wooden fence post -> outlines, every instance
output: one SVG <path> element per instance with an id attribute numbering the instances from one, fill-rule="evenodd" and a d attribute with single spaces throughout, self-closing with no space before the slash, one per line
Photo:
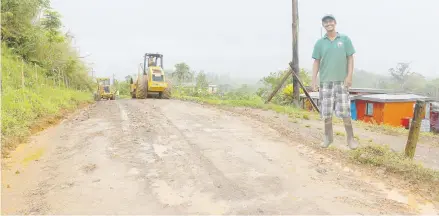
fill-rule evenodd
<path id="1" fill-rule="evenodd" d="M 417 142 L 419 137 L 420 129 L 424 114 L 425 114 L 426 103 L 427 102 L 418 100 L 416 103 L 413 118 L 411 124 L 408 138 L 405 149 L 405 156 L 411 159 L 413 159 L 415 154 Z"/>

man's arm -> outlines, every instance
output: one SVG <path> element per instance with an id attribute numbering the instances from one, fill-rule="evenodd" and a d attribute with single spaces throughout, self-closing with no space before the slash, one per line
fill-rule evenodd
<path id="1" fill-rule="evenodd" d="M 351 55 L 347 57 L 348 63 L 348 75 L 347 75 L 350 80 L 352 80 L 353 74 L 354 63 L 354 59 L 353 55 Z"/>
<path id="2" fill-rule="evenodd" d="M 313 67 L 313 71 L 312 80 L 313 84 L 316 84 L 317 80 L 317 76 L 319 71 L 320 63 L 320 59 L 314 59 Z"/>
<path id="3" fill-rule="evenodd" d="M 345 83 L 347 87 L 351 87 L 352 86 L 352 82 L 354 65 L 354 58 L 353 56 L 355 53 L 356 52 L 351 40 L 348 36 L 346 39 L 346 47 L 345 45 L 348 67 L 348 73 L 346 78 Z"/>
<path id="4" fill-rule="evenodd" d="M 317 76 L 319 71 L 321 55 L 319 43 L 319 41 L 314 45 L 313 54 L 312 52 L 312 57 L 314 60 L 313 67 L 312 84 L 313 91 L 317 91 Z"/>

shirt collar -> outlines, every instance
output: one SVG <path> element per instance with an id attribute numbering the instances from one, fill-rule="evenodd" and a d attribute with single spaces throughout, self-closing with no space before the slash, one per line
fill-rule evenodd
<path id="1" fill-rule="evenodd" d="M 335 39 L 339 38 L 340 36 L 340 35 L 337 31 Z M 325 33 L 324 37 L 325 39 L 329 39 L 327 35 L 327 33 Z"/>

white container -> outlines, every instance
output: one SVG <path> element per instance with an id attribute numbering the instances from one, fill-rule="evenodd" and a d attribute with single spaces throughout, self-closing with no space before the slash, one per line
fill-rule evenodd
<path id="1" fill-rule="evenodd" d="M 425 119 L 424 120 L 423 119 L 421 123 L 421 127 L 420 131 L 423 132 L 430 132 L 430 120 L 426 119 Z"/>
<path id="2" fill-rule="evenodd" d="M 423 119 L 421 122 L 420 131 L 423 132 L 429 132 L 431 131 L 430 120 L 426 119 Z M 410 119 L 409 126 L 410 129 L 412 123 L 412 119 Z"/>

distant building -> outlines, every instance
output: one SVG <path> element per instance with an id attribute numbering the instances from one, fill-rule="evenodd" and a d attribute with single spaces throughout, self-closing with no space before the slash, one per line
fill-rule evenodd
<path id="1" fill-rule="evenodd" d="M 208 88 L 208 92 L 211 94 L 213 94 L 217 93 L 217 88 L 218 90 L 217 85 L 209 84 Z"/>

